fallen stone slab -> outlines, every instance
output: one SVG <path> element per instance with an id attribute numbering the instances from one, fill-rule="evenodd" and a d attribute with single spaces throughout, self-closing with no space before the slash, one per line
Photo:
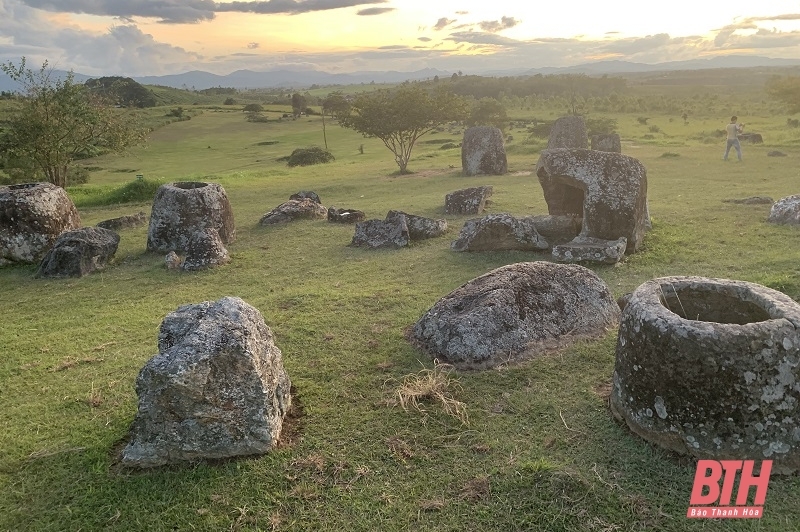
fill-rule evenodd
<path id="1" fill-rule="evenodd" d="M 160 327 L 158 343 L 159 353 L 146 363 L 136 378 L 136 392 L 139 400 L 137 413 L 130 430 L 130 442 L 122 451 L 122 464 L 129 467 L 146 468 L 206 459 L 220 459 L 265 453 L 275 448 L 281 435 L 283 420 L 291 405 L 290 380 L 283 366 L 282 354 L 260 312 L 239 298 L 226 297 L 216 301 L 182 306 L 165 318 Z"/>
<path id="2" fill-rule="evenodd" d="M 609 264 L 613 264 L 618 262 L 624 257 L 627 244 L 627 240 L 623 237 L 613 241 L 588 237 L 579 236 L 567 243 L 552 247 L 552 256 L 556 261 L 573 263 L 584 262 L 593 262 Z"/>
<path id="3" fill-rule="evenodd" d="M 341 209 L 334 207 L 330 207 L 327 212 L 327 220 L 332 223 L 350 224 L 360 222 L 365 220 L 366 216 L 364 212 L 356 209 Z"/>
<path id="4" fill-rule="evenodd" d="M 446 220 L 442 219 L 433 219 L 406 213 L 402 211 L 391 210 L 387 214 L 386 221 L 391 221 L 401 217 L 404 218 L 409 234 L 410 241 L 416 241 L 439 237 L 447 231 L 448 225 Z"/>
<path id="5" fill-rule="evenodd" d="M 581 232 L 581 217 L 574 215 L 537 215 L 524 218 L 523 219 L 529 218 L 536 230 L 548 243 L 551 247 L 555 245 L 566 243 L 574 239 Z"/>
<path id="6" fill-rule="evenodd" d="M 53 278 L 82 277 L 96 271 L 104 269 L 113 258 L 118 248 L 120 237 L 117 233 L 107 229 L 95 227 L 85 227 L 64 232 L 58 238 L 42 260 L 35 276 L 39 278 Z"/>
<path id="7" fill-rule="evenodd" d="M 481 214 L 484 210 L 487 204 L 488 198 L 492 196 L 493 190 L 493 186 L 483 186 L 479 187 L 473 187 L 452 192 L 446 195 L 445 202 L 445 213 L 450 214 Z"/>
<path id="8" fill-rule="evenodd" d="M 462 228 L 458 239 L 450 244 L 453 251 L 466 252 L 504 251 L 514 250 L 525 251 L 541 251 L 549 248 L 549 244 L 538 232 L 532 218 L 526 218 L 518 219 L 509 214 L 502 213 L 498 214 L 492 214 L 479 219 L 468 220 Z"/>
<path id="9" fill-rule="evenodd" d="M 408 246 L 410 241 L 409 229 L 406 223 L 405 217 L 397 217 L 387 220 L 383 220 L 373 219 L 362 222 L 358 222 L 355 227 L 355 233 L 350 245 L 354 247 L 362 247 L 370 249 L 395 249 Z"/>
<path id="10" fill-rule="evenodd" d="M 309 198 L 305 198 L 300 200 L 290 200 L 283 203 L 263 216 L 259 222 L 261 226 L 286 223 L 296 220 L 307 219 L 305 220 L 322 219 L 327 218 L 327 211 L 325 207 Z"/>
<path id="11" fill-rule="evenodd" d="M 96 227 L 107 229 L 114 231 L 118 231 L 122 229 L 133 228 L 146 224 L 148 221 L 147 215 L 143 212 L 132 215 L 127 215 L 107 220 L 102 221 L 96 224 Z"/>
<path id="12" fill-rule="evenodd" d="M 534 357 L 568 345 L 578 339 L 599 337 L 618 324 L 620 310 L 607 285 L 590 270 L 581 266 L 540 261 L 519 263 L 501 267 L 468 282 L 441 299 L 416 322 L 409 334 L 410 341 L 433 357 L 461 369 L 483 369 Z"/>

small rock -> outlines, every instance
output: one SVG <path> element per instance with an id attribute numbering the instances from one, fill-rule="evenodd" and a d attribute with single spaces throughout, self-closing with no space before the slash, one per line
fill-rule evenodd
<path id="1" fill-rule="evenodd" d="M 782 198 L 773 204 L 767 220 L 770 223 L 785 225 L 800 225 L 800 195 L 794 195 Z"/>
<path id="2" fill-rule="evenodd" d="M 138 227 L 147 223 L 147 217 L 144 212 L 140 212 L 133 215 L 128 215 L 99 222 L 95 226 L 115 231 L 122 229 Z"/>
<path id="3" fill-rule="evenodd" d="M 620 261 L 624 256 L 627 244 L 627 239 L 623 237 L 616 240 L 607 240 L 582 236 L 579 236 L 565 244 L 554 246 L 552 250 L 552 256 L 556 261 L 573 263 L 582 262 L 593 262 L 609 264 L 614 264 Z"/>
<path id="4" fill-rule="evenodd" d="M 531 218 L 518 219 L 506 213 L 492 214 L 479 219 L 468 220 L 463 226 L 458 239 L 451 244 L 451 250 L 463 252 L 504 251 L 510 250 L 531 251 L 548 250 L 549 244 L 538 232 Z"/>
<path id="5" fill-rule="evenodd" d="M 263 216 L 260 221 L 260 226 L 269 225 L 289 222 L 294 220 L 303 219 L 323 219 L 327 217 L 327 211 L 325 207 L 309 198 L 299 200 L 290 200 L 283 203 Z"/>
<path id="6" fill-rule="evenodd" d="M 292 200 L 298 200 L 309 199 L 321 205 L 321 201 L 319 196 L 316 192 L 312 191 L 300 191 L 291 195 L 289 199 Z"/>
<path id="7" fill-rule="evenodd" d="M 327 220 L 332 223 L 340 223 L 347 224 L 360 222 L 366 219 L 365 213 L 359 210 L 353 209 L 341 209 L 334 207 L 330 207 L 327 212 Z"/>
<path id="8" fill-rule="evenodd" d="M 406 223 L 405 217 L 396 217 L 389 220 L 381 220 L 375 219 L 357 223 L 355 229 L 355 233 L 350 245 L 354 247 L 363 247 L 371 249 L 388 248 L 395 249 L 408 246 L 410 241 L 410 237 L 408 227 Z"/>
<path id="9" fill-rule="evenodd" d="M 448 214 L 480 214 L 484 211 L 488 198 L 492 196 L 493 190 L 493 186 L 482 186 L 480 187 L 474 187 L 460 190 L 447 194 L 445 200 L 445 212 Z"/>
<path id="10" fill-rule="evenodd" d="M 444 234 L 448 229 L 447 221 L 443 219 L 433 219 L 410 214 L 400 211 L 391 210 L 387 214 L 386 221 L 391 221 L 401 217 L 404 218 L 409 232 L 409 240 L 415 241 L 438 237 Z"/>
<path id="11" fill-rule="evenodd" d="M 175 270 L 180 269 L 182 261 L 180 257 L 176 253 L 175 251 L 170 251 L 165 257 L 165 264 L 169 270 Z"/>

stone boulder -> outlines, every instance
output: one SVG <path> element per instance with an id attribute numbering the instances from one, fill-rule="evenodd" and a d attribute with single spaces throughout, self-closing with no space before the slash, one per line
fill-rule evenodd
<path id="1" fill-rule="evenodd" d="M 800 225 L 800 195 L 793 195 L 780 199 L 772 205 L 767 221 L 770 223 L 784 225 Z"/>
<path id="2" fill-rule="evenodd" d="M 143 211 L 133 215 L 128 215 L 99 222 L 96 227 L 117 231 L 124 229 L 137 227 L 145 224 L 148 220 L 146 215 Z"/>
<path id="3" fill-rule="evenodd" d="M 759 144 L 763 143 L 763 138 L 761 134 L 757 133 L 743 133 L 738 135 L 739 140 L 744 142 L 748 142 L 754 144 Z"/>
<path id="4" fill-rule="evenodd" d="M 445 202 L 445 213 L 450 214 L 481 214 L 484 210 L 487 204 L 488 198 L 492 196 L 493 190 L 493 186 L 479 186 L 455 191 L 446 195 Z"/>
<path id="5" fill-rule="evenodd" d="M 202 231 L 196 232 L 189 241 L 186 256 L 183 261 L 181 267 L 185 271 L 194 271 L 206 269 L 229 263 L 230 259 L 228 252 L 216 230 L 211 227 Z"/>
<path id="6" fill-rule="evenodd" d="M 196 232 L 211 228 L 217 231 L 223 243 L 228 244 L 235 240 L 235 227 L 233 213 L 230 203 L 223 187 L 215 183 L 191 182 L 178 182 L 163 185 L 158 189 L 153 202 L 148 233 L 147 246 L 148 251 L 167 251 L 185 252 L 192 237 Z"/>
<path id="7" fill-rule="evenodd" d="M 15 263 L 33 264 L 39 262 L 61 233 L 81 226 L 80 216 L 73 202 L 62 188 L 49 183 L 30 183 L 6 186 L 0 186 L 0 265 Z"/>
<path id="8" fill-rule="evenodd" d="M 173 251 L 171 251 L 164 257 L 165 265 L 168 270 L 177 270 L 181 268 L 182 262 L 181 258 Z"/>
<path id="9" fill-rule="evenodd" d="M 464 175 L 472 176 L 480 174 L 499 175 L 507 173 L 508 168 L 503 135 L 499 128 L 488 126 L 475 126 L 467 129 L 464 134 L 461 148 L 462 168 Z"/>
<path id="10" fill-rule="evenodd" d="M 299 200 L 290 200 L 283 203 L 263 216 L 259 223 L 263 226 L 290 222 L 295 220 L 306 219 L 310 220 L 317 219 L 323 219 L 327 217 L 327 211 L 325 207 L 309 198 Z"/>
<path id="11" fill-rule="evenodd" d="M 548 262 L 524 262 L 501 267 L 468 282 L 444 297 L 417 321 L 410 332 L 410 340 L 433 357 L 452 364 L 461 369 L 481 369 L 531 357 L 566 346 L 579 338 L 596 338 L 617 325 L 620 313 L 618 306 L 606 284 L 590 270 L 578 265 L 567 265 Z"/>
<path id="12" fill-rule="evenodd" d="M 321 204 L 321 200 L 319 196 L 316 192 L 312 191 L 300 191 L 292 195 L 288 198 L 291 200 L 297 200 L 310 199 L 316 203 Z"/>
<path id="13" fill-rule="evenodd" d="M 400 211 L 391 210 L 387 214 L 386 221 L 392 221 L 401 218 L 405 221 L 409 234 L 410 241 L 416 241 L 438 237 L 443 235 L 447 230 L 448 226 L 446 220 L 442 219 L 433 219 L 410 214 Z"/>
<path id="14" fill-rule="evenodd" d="M 550 215 L 576 215 L 582 217 L 582 229 L 579 236 L 613 241 L 624 237 L 627 241 L 627 253 L 633 253 L 639 248 L 645 235 L 648 217 L 647 198 L 647 179 L 645 167 L 637 159 L 617 153 L 580 149 L 549 149 L 543 151 L 537 165 L 536 172 L 543 189 Z"/>
<path id="15" fill-rule="evenodd" d="M 384 248 L 395 249 L 408 246 L 410 241 L 409 230 L 404 216 L 400 216 L 385 220 L 372 219 L 362 222 L 358 222 L 355 227 L 355 233 L 350 245 L 354 247 L 363 247 L 371 249 L 377 249 Z"/>
<path id="16" fill-rule="evenodd" d="M 561 262 L 593 262 L 609 264 L 614 264 L 620 261 L 624 257 L 627 245 L 627 240 L 624 236 L 616 240 L 607 240 L 582 236 L 578 236 L 568 243 L 557 245 L 552 248 L 552 255 L 555 260 Z"/>
<path id="17" fill-rule="evenodd" d="M 35 276 L 41 278 L 83 277 L 95 271 L 102 270 L 113 258 L 118 248 L 120 237 L 117 233 L 107 229 L 95 227 L 85 227 L 64 232 L 58 238 L 42 260 Z"/>
<path id="18" fill-rule="evenodd" d="M 588 134 L 585 119 L 581 116 L 565 116 L 556 120 L 551 128 L 548 141 L 547 149 L 563 148 L 588 149 Z"/>
<path id="19" fill-rule="evenodd" d="M 451 244 L 451 250 L 463 252 L 506 251 L 510 250 L 531 251 L 539 251 L 549 249 L 549 244 L 537 231 L 532 218 L 517 219 L 509 214 L 502 213 L 500 214 L 492 214 L 479 219 L 468 220 L 464 225 L 458 239 Z"/>
<path id="20" fill-rule="evenodd" d="M 621 153 L 621 140 L 619 135 L 615 133 L 607 134 L 593 135 L 591 138 L 591 149 L 593 150 L 609 152 Z"/>
<path id="21" fill-rule="evenodd" d="M 773 459 L 772 473 L 788 474 L 800 471 L 800 351 L 800 305 L 784 294 L 757 284 L 731 280 L 696 277 L 668 277 L 649 281 L 639 286 L 630 297 L 621 318 L 617 343 L 610 404 L 615 417 L 623 420 L 635 434 L 665 449 L 701 459 L 728 460 Z"/>
<path id="22" fill-rule="evenodd" d="M 182 306 L 165 318 L 160 327 L 158 343 L 159 353 L 147 362 L 136 379 L 136 390 L 139 400 L 138 412 L 131 427 L 131 439 L 122 454 L 122 465 L 144 468 L 203 459 L 218 459 L 266 453 L 275 447 L 281 434 L 283 420 L 291 405 L 290 380 L 283 366 L 282 353 L 274 343 L 272 333 L 258 310 L 237 297 L 225 297 L 218 301 Z"/>
<path id="23" fill-rule="evenodd" d="M 354 209 L 341 209 L 334 207 L 330 207 L 327 212 L 327 220 L 332 223 L 337 223 L 350 224 L 364 221 L 366 218 L 365 212 Z"/>

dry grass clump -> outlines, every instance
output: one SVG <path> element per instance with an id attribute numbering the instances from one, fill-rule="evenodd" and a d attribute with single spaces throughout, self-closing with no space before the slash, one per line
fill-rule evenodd
<path id="1" fill-rule="evenodd" d="M 396 389 L 394 400 L 406 411 L 412 408 L 422 413 L 426 413 L 423 402 L 432 402 L 439 405 L 446 414 L 458 420 L 465 425 L 469 424 L 466 404 L 453 398 L 453 393 L 462 390 L 460 383 L 450 375 L 454 369 L 452 365 L 435 362 L 434 369 L 424 369 L 416 373 L 405 375 Z"/>

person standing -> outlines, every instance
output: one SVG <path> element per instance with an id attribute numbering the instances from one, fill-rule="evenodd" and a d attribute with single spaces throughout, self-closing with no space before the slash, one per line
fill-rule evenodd
<path id="1" fill-rule="evenodd" d="M 727 137 L 725 153 L 722 160 L 727 160 L 731 147 L 735 148 L 739 161 L 742 161 L 742 153 L 739 139 L 738 138 L 738 134 L 742 132 L 744 124 L 737 124 L 738 117 L 733 115 L 730 122 L 726 127 Z"/>

